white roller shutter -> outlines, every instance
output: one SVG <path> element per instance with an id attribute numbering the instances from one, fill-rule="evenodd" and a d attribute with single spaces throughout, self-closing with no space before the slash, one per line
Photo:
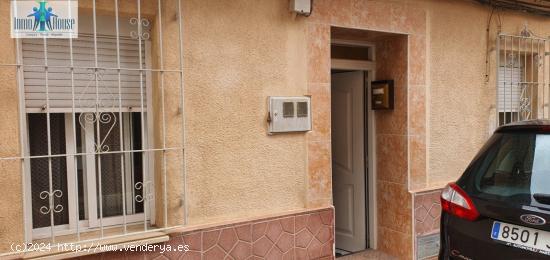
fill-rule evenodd
<path id="1" fill-rule="evenodd" d="M 93 69 L 77 68 L 78 67 L 95 67 L 94 38 L 90 36 L 79 35 L 78 39 L 73 39 L 74 83 L 75 108 L 80 111 L 94 109 L 97 105 L 103 109 L 110 110 L 117 110 L 119 106 L 119 83 L 118 79 L 116 39 L 111 37 L 97 37 L 98 67 L 107 69 L 100 69 L 97 89 Z M 48 67 L 48 88 L 50 108 L 60 111 L 72 112 L 72 95 L 70 61 L 70 44 L 68 39 L 47 39 L 47 58 L 49 66 L 67 66 L 63 68 Z M 142 72 L 142 78 L 139 71 L 122 69 L 120 77 L 121 104 L 124 109 L 133 108 L 140 108 L 142 101 L 141 97 L 143 92 L 143 107 L 146 107 L 146 73 Z M 25 104 L 28 111 L 46 108 L 45 67 L 24 66 L 24 78 Z M 43 39 L 22 39 L 22 49 L 23 65 L 45 65 L 44 43 Z M 139 69 L 139 41 L 128 38 L 120 38 L 120 68 Z M 145 56 L 145 42 L 142 42 L 141 51 L 142 68 L 146 68 Z M 144 87 L 141 92 L 139 86 Z"/>
<path id="2" fill-rule="evenodd" d="M 522 68 L 518 67 L 513 67 L 513 68 L 501 66 L 500 65 L 498 73 L 499 76 L 498 81 L 498 100 L 499 112 L 518 112 L 519 102 L 520 104 L 521 91 L 520 82 L 522 82 L 524 73 Z"/>

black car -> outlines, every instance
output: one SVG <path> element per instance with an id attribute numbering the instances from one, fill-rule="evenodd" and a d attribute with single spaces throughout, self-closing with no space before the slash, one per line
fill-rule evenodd
<path id="1" fill-rule="evenodd" d="M 441 219 L 441 239 L 439 259 L 550 259 L 550 121 L 538 120 L 530 120 L 506 125 L 499 128 L 476 156 L 456 183 L 451 183 L 443 189 L 441 197 L 442 214 Z"/>

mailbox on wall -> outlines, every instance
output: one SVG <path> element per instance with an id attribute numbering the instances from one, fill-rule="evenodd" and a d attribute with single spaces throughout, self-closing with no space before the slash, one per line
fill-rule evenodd
<path id="1" fill-rule="evenodd" d="M 268 134 L 291 132 L 303 132 L 311 130 L 311 108 L 310 97 L 305 96 L 301 97 L 269 97 L 268 101 L 269 105 L 268 120 Z"/>
<path id="2" fill-rule="evenodd" d="M 394 108 L 394 84 L 393 80 L 382 80 L 380 81 L 373 81 L 371 84 L 371 102 L 373 110 L 390 110 Z"/>

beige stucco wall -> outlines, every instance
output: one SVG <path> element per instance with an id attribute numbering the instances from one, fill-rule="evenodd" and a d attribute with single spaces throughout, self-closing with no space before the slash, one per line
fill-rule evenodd
<path id="1" fill-rule="evenodd" d="M 305 22 L 303 18 L 295 19 L 288 11 L 288 3 L 284 1 L 264 1 L 260 4 L 252 1 L 240 1 L 194 0 L 185 2 L 185 49 L 187 54 L 185 76 L 186 144 L 186 163 L 189 217 L 190 224 L 242 217 L 252 217 L 268 213 L 303 208 L 305 204 L 305 180 L 307 163 L 305 134 L 286 134 L 271 136 L 266 135 L 267 96 L 299 96 L 307 93 L 306 70 Z"/>
<path id="2" fill-rule="evenodd" d="M 490 34 L 490 65 L 489 82 L 485 80 L 486 30 L 490 8 L 469 1 L 440 0 L 436 1 L 418 1 L 419 5 L 425 7 L 428 17 L 428 74 L 427 108 L 428 112 L 428 164 L 427 187 L 435 187 L 458 178 L 495 127 L 495 109 L 496 86 L 495 82 L 496 58 L 495 54 L 496 24 L 497 16 L 493 16 Z M 515 12 L 501 12 L 502 32 L 510 34 L 518 34 L 526 23 L 533 32 L 543 36 L 550 35 L 550 18 Z"/>
<path id="3" fill-rule="evenodd" d="M 170 224 L 180 224 L 183 219 L 183 181 L 181 167 L 185 167 L 187 194 L 186 199 L 190 225 L 208 222 L 258 216 L 276 212 L 303 208 L 306 203 L 306 185 L 307 161 L 305 133 L 267 136 L 267 96 L 299 96 L 307 94 L 306 70 L 305 19 L 291 14 L 285 1 L 271 1 L 258 5 L 245 0 L 235 1 L 202 1 L 183 1 L 184 30 L 185 140 L 185 166 L 181 165 L 181 154 L 172 151 L 167 153 L 167 184 Z M 165 72 L 164 78 L 167 136 L 167 147 L 179 147 L 181 138 L 180 93 L 179 73 Z M 163 1 L 163 46 L 164 69 L 179 69 L 179 38 L 176 15 L 176 1 Z M 152 45 L 153 67 L 160 68 L 158 21 L 155 17 L 157 6 L 150 1 L 142 5 L 142 12 L 152 20 Z M 155 147 L 161 148 L 162 143 L 160 89 L 160 73 L 153 73 L 153 91 L 155 123 Z M 162 157 L 160 153 L 155 153 L 155 178 L 158 188 L 156 193 L 158 225 L 163 222 Z M 102 0 L 97 2 L 98 14 L 113 15 L 112 3 Z M 121 16 L 135 16 L 137 9 L 135 4 L 121 2 Z"/>
<path id="4" fill-rule="evenodd" d="M 267 96 L 303 95 L 308 92 L 307 81 L 306 20 L 314 18 L 293 17 L 287 10 L 287 1 L 273 0 L 258 4 L 252 1 L 186 0 L 184 4 L 185 90 L 185 152 L 188 212 L 190 224 L 264 215 L 270 213 L 306 207 L 306 181 L 308 158 L 305 134 L 289 134 L 270 136 L 266 134 Z M 468 1 L 448 0 L 430 0 L 408 1 L 391 1 L 423 8 L 427 15 L 427 71 L 426 76 L 427 142 L 427 175 L 425 187 L 435 187 L 458 177 L 488 136 L 494 124 L 494 99 L 495 95 L 494 48 L 490 50 L 491 70 L 488 84 L 485 79 L 486 27 L 489 9 Z M 0 201 L 0 251 L 7 249 L 5 241 L 22 240 L 21 172 L 18 163 L 0 163 L 1 174 L 0 183 L 5 195 Z M 0 128 L 1 156 L 19 155 L 17 96 L 13 69 L 0 68 L 2 79 L 0 110 L 4 115 Z M 516 34 L 527 23 L 529 28 L 540 35 L 550 35 L 550 21 L 546 18 L 517 13 L 502 12 L 503 32 Z M 15 59 L 13 41 L 3 41 L 0 45 L 0 56 L 4 62 Z M 172 95 L 169 109 L 172 115 L 178 114 L 178 98 Z M 4 26 L 0 26 L 0 35 L 8 35 L 8 16 L 6 12 Z M 177 57 L 177 48 L 165 48 L 166 53 L 173 58 Z M 178 83 L 177 77 L 168 76 L 173 87 L 175 96 Z M 181 214 L 181 200 L 169 202 Z M 0 10 L 9 11 L 7 2 L 0 1 Z M 173 130 L 171 140 L 179 140 L 179 131 Z M 175 186 L 180 191 L 182 179 L 174 178 Z M 172 123 L 178 128 L 181 124 L 175 115 Z M 492 23 L 491 39 L 495 38 L 495 22 Z M 179 173 L 178 164 L 172 164 L 172 169 Z M 166 10 L 167 19 L 176 18 Z M 174 41 L 176 35 L 165 35 Z M 109 4 L 102 0 L 97 5 Z"/>
<path id="5" fill-rule="evenodd" d="M 252 4 L 248 1 L 202 1 L 182 1 L 184 12 L 185 71 L 186 165 L 181 165 L 181 154 L 169 151 L 167 158 L 170 224 L 181 224 L 183 219 L 183 188 L 182 166 L 187 174 L 187 196 L 189 224 L 258 216 L 278 212 L 303 208 L 305 204 L 306 174 L 307 169 L 306 136 L 302 133 L 267 136 L 267 96 L 299 96 L 307 94 L 306 70 L 305 20 L 290 15 L 286 1 L 273 1 L 260 5 Z M 0 252 L 9 251 L 9 242 L 23 242 L 23 216 L 20 160 L 7 161 L 1 161 L 2 176 L 0 184 L 7 193 L 0 201 L 0 237 L 2 241 Z M 14 68 L 2 67 L 0 72 L 3 76 L 1 92 L 3 100 L 0 104 L 0 109 L 5 115 L 0 129 L 2 144 L 0 151 L 2 157 L 19 156 L 19 121 L 17 89 Z M 181 147 L 181 112 L 178 73 L 165 73 L 167 128 L 168 147 Z M 162 1 L 166 4 L 163 14 L 164 52 L 165 69 L 179 69 L 178 32 L 175 1 Z M 4 63 L 15 63 L 14 41 L 3 41 L 0 54 Z M 98 15 L 113 15 L 112 3 L 101 0 L 96 3 Z M 121 1 L 121 17 L 132 16 L 136 11 L 135 6 Z M 154 20 L 156 6 L 143 5 L 143 14 Z M 6 19 L 0 29 L 1 35 L 9 35 L 9 23 Z M 159 173 L 161 160 L 157 156 L 156 180 L 162 185 Z M 155 114 L 159 115 L 158 90 L 154 97 L 156 104 Z M 1 1 L 3 13 L 9 12 L 9 3 Z M 161 202 L 156 215 L 162 225 Z M 90 6 L 84 2 L 80 9 L 89 10 Z M 155 75 L 154 88 L 158 89 L 158 75 Z M 161 122 L 157 116 L 156 126 L 159 131 Z M 157 203 L 163 196 L 157 191 Z M 151 35 L 159 37 L 154 28 Z M 161 136 L 156 135 L 157 147 Z M 158 52 L 158 41 L 153 49 Z M 7 13 L 2 18 L 10 19 Z M 158 59 L 158 53 L 152 57 Z"/>

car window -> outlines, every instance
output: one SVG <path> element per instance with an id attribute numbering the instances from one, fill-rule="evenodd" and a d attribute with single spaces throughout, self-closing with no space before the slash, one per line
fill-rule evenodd
<path id="1" fill-rule="evenodd" d="M 498 133 L 493 137 L 467 170 L 466 175 L 468 180 L 464 182 L 469 184 L 464 187 L 471 195 L 488 199 L 498 200 L 510 202 L 517 202 L 528 205 L 532 204 L 532 194 L 539 193 L 550 194 L 550 135 L 542 134 L 518 133 Z"/>
<path id="2" fill-rule="evenodd" d="M 539 193 L 542 194 L 550 194 L 550 135 L 537 135 L 536 149 L 534 157 L 533 170 L 536 174 L 533 174 L 531 180 L 531 189 L 533 194 Z"/>

